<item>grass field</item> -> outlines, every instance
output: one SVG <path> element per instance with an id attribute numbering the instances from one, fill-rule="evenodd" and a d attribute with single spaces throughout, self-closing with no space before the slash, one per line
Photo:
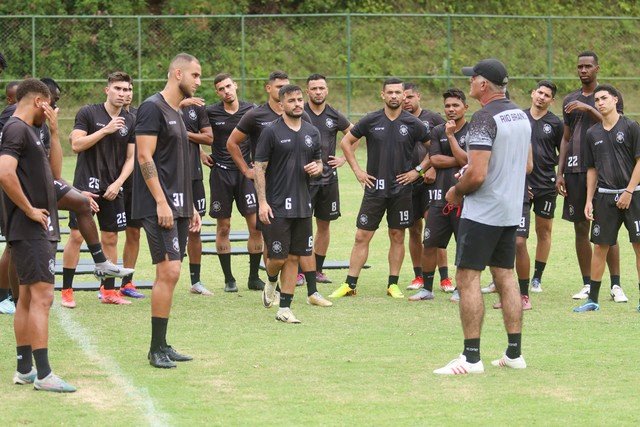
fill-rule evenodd
<path id="1" fill-rule="evenodd" d="M 125 307 L 100 305 L 94 292 L 78 292 L 76 310 L 60 309 L 58 292 L 50 320 L 50 352 L 53 370 L 78 387 L 78 393 L 63 395 L 34 392 L 31 387 L 11 385 L 15 365 L 15 348 L 11 316 L 0 316 L 0 420 L 6 425 L 408 425 L 637 425 L 640 418 L 638 335 L 639 313 L 635 311 L 638 294 L 634 259 L 624 231 L 621 235 L 622 281 L 631 303 L 615 304 L 602 295 L 601 312 L 578 315 L 570 311 L 577 304 L 570 298 L 581 286 L 570 224 L 556 219 L 551 259 L 543 279 L 544 293 L 532 295 L 533 310 L 525 313 L 523 351 L 529 366 L 525 371 L 506 371 L 491 367 L 489 362 L 503 353 L 507 343 L 499 311 L 490 309 L 497 296 L 487 296 L 482 348 L 486 374 L 446 379 L 432 374 L 432 370 L 445 364 L 462 350 L 462 336 L 457 305 L 448 302 L 448 296 L 438 291 L 435 302 L 414 303 L 385 297 L 388 246 L 385 227 L 380 229 L 373 241 L 368 262 L 373 266 L 361 274 L 358 297 L 336 300 L 334 307 L 323 309 L 304 304 L 305 289 L 299 288 L 292 308 L 304 324 L 287 325 L 274 321 L 275 311 L 262 308 L 259 293 L 246 290 L 248 257 L 233 257 L 233 267 L 241 292 L 225 295 L 218 259 L 203 257 L 203 280 L 216 294 L 210 298 L 190 295 L 186 260 L 175 296 L 168 337 L 170 344 L 196 358 L 172 370 L 151 369 L 146 359 L 150 334 L 150 302 L 148 298 Z M 340 171 L 343 217 L 333 225 L 333 238 L 328 259 L 349 259 L 361 190 L 347 166 Z M 152 280 L 154 275 L 144 238 L 136 278 Z M 347 271 L 329 272 L 335 285 L 319 285 L 320 291 L 327 296 L 344 278 Z M 408 250 L 401 275 L 403 287 L 413 278 Z M 72 177 L 75 158 L 65 158 L 65 176 Z M 237 229 L 246 227 L 241 217 L 233 217 Z M 535 232 L 530 239 L 530 252 L 535 246 Z M 448 254 L 452 265 L 454 244 Z"/>

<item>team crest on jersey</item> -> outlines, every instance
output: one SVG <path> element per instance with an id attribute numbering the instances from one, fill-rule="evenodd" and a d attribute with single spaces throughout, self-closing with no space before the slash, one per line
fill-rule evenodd
<path id="1" fill-rule="evenodd" d="M 180 250 L 178 237 L 174 237 L 173 240 L 172 245 L 173 243 L 173 249 L 177 252 L 181 251 Z"/>
<path id="2" fill-rule="evenodd" d="M 425 228 L 424 233 L 424 239 L 426 240 L 430 238 L 431 232 L 429 228 Z"/>
<path id="3" fill-rule="evenodd" d="M 43 141 L 44 141 L 45 137 L 45 134 L 43 129 L 41 128 L 39 133 L 40 135 L 40 140 Z"/>
<path id="4" fill-rule="evenodd" d="M 593 227 L 592 232 L 594 234 L 592 235 L 596 237 L 600 235 L 600 230 L 601 232 L 600 226 L 598 224 L 594 224 Z"/>
<path id="5" fill-rule="evenodd" d="M 574 207 L 573 205 L 569 205 L 569 215 L 572 216 L 574 215 L 575 211 Z"/>
<path id="6" fill-rule="evenodd" d="M 458 143 L 461 148 L 465 148 L 466 146 L 466 135 L 464 135 L 459 138 Z"/>
<path id="7" fill-rule="evenodd" d="M 190 109 L 188 114 L 190 119 L 192 120 L 196 120 L 197 119 L 197 115 L 194 109 Z"/>
<path id="8" fill-rule="evenodd" d="M 304 139 L 306 147 L 312 147 L 313 143 L 311 136 L 307 135 L 305 135 Z"/>
<path id="9" fill-rule="evenodd" d="M 331 129 L 335 127 L 336 125 L 336 124 L 332 118 L 327 118 L 325 122 L 327 128 Z"/>
<path id="10" fill-rule="evenodd" d="M 624 143 L 624 133 L 622 131 L 618 131 L 616 135 L 616 142 L 620 143 L 620 144 Z"/>
<path id="11" fill-rule="evenodd" d="M 361 214 L 359 218 L 359 223 L 362 225 L 366 225 L 368 222 L 368 216 L 365 214 Z"/>
<path id="12" fill-rule="evenodd" d="M 546 122 L 543 126 L 543 130 L 545 134 L 550 134 L 552 131 L 552 126 L 547 123 Z"/>
<path id="13" fill-rule="evenodd" d="M 283 248 L 282 247 L 282 243 L 279 241 L 274 241 L 272 244 L 272 249 L 273 253 L 281 253 Z"/>
<path id="14" fill-rule="evenodd" d="M 129 130 L 127 126 L 126 125 L 119 129 L 119 134 L 123 137 L 127 136 Z"/>
<path id="15" fill-rule="evenodd" d="M 55 275 L 55 261 L 54 259 L 50 259 L 48 265 L 48 267 L 50 274 Z"/>
<path id="16" fill-rule="evenodd" d="M 399 131 L 402 136 L 406 136 L 408 133 L 408 127 L 404 124 L 400 126 Z"/>
<path id="17" fill-rule="evenodd" d="M 213 201 L 211 205 L 211 209 L 215 212 L 219 212 L 221 209 L 221 203 L 218 201 Z"/>

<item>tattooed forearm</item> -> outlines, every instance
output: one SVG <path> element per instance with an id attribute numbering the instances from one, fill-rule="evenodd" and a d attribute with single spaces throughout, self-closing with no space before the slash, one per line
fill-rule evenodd
<path id="1" fill-rule="evenodd" d="M 145 181 L 158 176 L 157 170 L 154 161 L 151 161 L 140 164 L 141 173 Z"/>
<path id="2" fill-rule="evenodd" d="M 257 197 L 259 202 L 262 203 L 266 202 L 266 194 L 265 173 L 268 163 L 269 162 L 254 162 L 255 178 L 254 183 Z"/>

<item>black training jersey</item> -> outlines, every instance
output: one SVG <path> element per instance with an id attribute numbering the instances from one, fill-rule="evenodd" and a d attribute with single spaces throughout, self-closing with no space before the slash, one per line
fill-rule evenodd
<path id="1" fill-rule="evenodd" d="M 640 124 L 624 116 L 620 116 L 619 120 L 611 130 L 606 131 L 601 123 L 596 124 L 588 130 L 586 135 L 585 166 L 589 168 L 595 167 L 598 175 L 597 184 L 599 188 L 612 189 L 625 189 L 629 183 L 636 161 L 640 156 Z"/>
<path id="2" fill-rule="evenodd" d="M 412 169 L 413 152 L 416 144 L 424 143 L 430 139 L 430 134 L 424 123 L 408 112 L 402 111 L 399 117 L 392 121 L 388 118 L 383 109 L 368 114 L 364 117 L 351 129 L 350 133 L 356 138 L 366 137 L 367 157 L 367 173 L 376 177 L 373 188 L 365 188 L 365 194 L 377 197 L 389 197 L 397 195 L 404 191 L 411 191 L 411 186 L 403 186 L 396 181 L 396 176 Z"/>
<path id="3" fill-rule="evenodd" d="M 160 93 L 156 93 L 144 101 L 139 107 L 136 123 L 136 135 L 157 135 L 157 143 L 153 158 L 158 174 L 159 181 L 167 201 L 172 210 L 175 217 L 191 217 L 193 213 L 192 178 L 192 163 L 189 156 L 189 142 L 187 132 L 180 112 L 173 109 L 165 100 Z M 136 160 L 134 169 L 132 209 L 132 215 L 133 219 L 157 216 L 157 204 L 149 190 L 141 172 L 139 164 Z"/>
<path id="4" fill-rule="evenodd" d="M 13 114 L 17 108 L 17 104 L 11 104 L 13 105 L 8 105 L 0 114 L 0 132 L 2 132 L 3 128 L 9 119 Z"/>
<path id="5" fill-rule="evenodd" d="M 245 113 L 237 125 L 237 129 L 247 135 L 250 140 L 250 145 L 251 157 L 254 158 L 258 140 L 262 131 L 281 116 L 272 110 L 268 102 Z M 311 123 L 311 119 L 306 112 L 303 112 L 302 120 Z"/>
<path id="6" fill-rule="evenodd" d="M 0 155 L 9 155 L 17 159 L 18 163 L 16 171 L 22 190 L 33 207 L 48 210 L 49 214 L 49 223 L 46 231 L 41 224 L 31 220 L 3 191 L 2 197 L 4 233 L 7 241 L 26 240 L 40 240 L 59 241 L 59 229 L 56 194 L 54 188 L 54 181 L 46 151 L 43 143 L 39 137 L 39 132 L 33 127 L 16 117 L 12 117 L 6 123 L 0 135 Z"/>
<path id="7" fill-rule="evenodd" d="M 436 168 L 436 180 L 433 186 L 428 189 L 429 193 L 430 206 L 443 206 L 446 204 L 445 195 L 450 188 L 458 182 L 454 175 L 460 170 L 459 166 L 448 168 Z M 430 156 L 441 155 L 450 157 L 454 157 L 450 144 L 445 131 L 445 124 L 440 124 L 431 130 L 431 143 L 429 151 Z M 460 147 L 466 151 L 468 123 L 465 123 L 454 135 Z"/>
<path id="8" fill-rule="evenodd" d="M 328 165 L 329 156 L 335 156 L 336 150 L 336 139 L 338 131 L 345 132 L 351 124 L 349 120 L 341 113 L 334 108 L 327 104 L 321 113 L 317 116 L 311 109 L 308 103 L 305 103 L 305 110 L 309 116 L 313 125 L 320 131 L 322 152 L 323 171 L 321 176 L 311 180 L 311 185 L 325 185 L 337 182 L 338 178 L 336 169 Z"/>
<path id="9" fill-rule="evenodd" d="M 531 140 L 533 160 L 533 170 L 527 177 L 528 186 L 535 190 L 544 190 L 555 191 L 555 184 L 556 176 L 555 167 L 558 163 L 558 155 L 564 130 L 564 127 L 561 119 L 549 111 L 542 117 L 536 120 L 532 117 L 530 109 L 523 110 L 529 119 L 532 131 L 531 136 Z"/>
<path id="10" fill-rule="evenodd" d="M 98 194 L 102 193 L 119 177 L 126 159 L 128 144 L 135 144 L 134 130 L 135 122 L 134 116 L 122 109 L 119 115 L 125 119 L 124 127 L 111 134 L 107 135 L 90 148 L 78 154 L 75 171 L 73 185 L 78 189 Z M 112 119 L 103 104 L 94 104 L 82 107 L 77 114 L 75 119 L 74 130 L 81 130 L 90 135 L 104 128 Z"/>
<path id="11" fill-rule="evenodd" d="M 233 130 L 239 123 L 242 117 L 249 111 L 255 108 L 255 104 L 243 101 L 239 101 L 239 108 L 235 113 L 231 114 L 226 111 L 224 107 L 223 101 L 205 107 L 212 128 L 214 137 L 211 157 L 217 167 L 229 170 L 238 170 L 237 166 L 231 157 L 227 149 L 227 142 L 230 135 Z M 240 146 L 243 158 L 248 165 L 251 161 L 250 151 L 251 144 L 248 138 Z"/>
<path id="12" fill-rule="evenodd" d="M 597 122 L 593 119 L 589 113 L 575 110 L 570 113 L 565 113 L 565 108 L 568 103 L 577 100 L 595 108 L 595 98 L 594 93 L 588 96 L 584 96 L 581 88 L 565 96 L 563 103 L 563 115 L 564 125 L 568 126 L 570 130 L 569 142 L 567 156 L 567 163 L 564 169 L 564 173 L 584 173 L 588 169 L 584 162 L 586 146 L 584 142 L 587 130 Z M 623 101 L 621 96 L 617 105 L 617 109 L 619 113 L 623 114 Z"/>
<path id="13" fill-rule="evenodd" d="M 302 120 L 302 127 L 297 131 L 292 130 L 281 117 L 261 133 L 257 146 L 255 156 L 255 162 L 268 162 L 266 173 L 266 197 L 275 217 L 284 218 L 304 218 L 311 217 L 312 211 L 311 198 L 309 192 L 309 185 L 310 177 L 304 170 L 304 166 L 312 161 L 321 159 L 321 149 L 320 134 L 317 128 Z"/>
<path id="14" fill-rule="evenodd" d="M 211 127 L 205 108 L 201 106 L 197 106 L 189 106 L 181 109 L 183 121 L 188 132 L 196 133 L 200 133 L 201 129 Z M 203 180 L 202 166 L 200 158 L 200 144 L 196 143 L 190 141 L 190 154 L 192 165 L 192 180 Z"/>
<path id="15" fill-rule="evenodd" d="M 423 108 L 418 117 L 425 125 L 430 132 L 435 127 L 446 122 L 440 114 Z M 416 144 L 413 155 L 413 161 L 412 163 L 414 167 L 421 163 L 428 151 L 424 144 Z M 423 179 L 419 179 L 413 182 L 414 187 L 425 186 Z M 426 185 L 427 190 L 430 191 L 434 189 L 434 183 Z"/>

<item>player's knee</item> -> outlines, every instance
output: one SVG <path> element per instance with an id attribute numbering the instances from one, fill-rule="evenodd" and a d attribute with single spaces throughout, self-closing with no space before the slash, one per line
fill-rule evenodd
<path id="1" fill-rule="evenodd" d="M 577 238 L 587 238 L 588 240 L 590 226 L 589 222 L 585 221 L 581 221 L 583 222 L 578 222 L 574 223 L 574 228 L 576 235 Z"/>
<path id="2" fill-rule="evenodd" d="M 70 235 L 69 233 L 68 243 L 75 246 L 79 246 L 83 243 L 83 238 L 81 234 L 78 230 L 71 230 Z"/>
<path id="3" fill-rule="evenodd" d="M 163 266 L 161 274 L 164 280 L 170 283 L 176 284 L 180 276 L 181 266 L 179 262 L 168 262 L 167 265 Z"/>
<path id="4" fill-rule="evenodd" d="M 131 227 L 127 227 L 125 233 L 127 242 L 130 242 L 131 240 L 135 241 L 139 241 L 140 237 L 140 229 L 138 228 Z"/>
<path id="5" fill-rule="evenodd" d="M 117 246 L 118 237 L 116 232 L 102 232 L 101 239 L 102 245 L 105 246 Z"/>
<path id="6" fill-rule="evenodd" d="M 92 214 L 90 199 L 82 194 L 78 194 L 77 197 L 73 197 L 71 202 L 73 207 L 73 211 L 78 217 L 83 216 L 91 216 Z"/>
<path id="7" fill-rule="evenodd" d="M 52 305 L 54 301 L 54 297 L 53 286 L 51 286 L 46 289 L 40 289 L 36 292 L 31 291 L 31 302 L 30 306 L 42 310 L 48 310 Z"/>
<path id="8" fill-rule="evenodd" d="M 217 224 L 216 233 L 218 237 L 228 237 L 230 233 L 230 224 L 228 223 L 224 223 L 220 224 L 221 223 Z"/>
<path id="9" fill-rule="evenodd" d="M 389 236 L 392 243 L 399 244 L 403 244 L 404 242 L 404 230 L 394 229 L 390 229 L 389 232 Z"/>

